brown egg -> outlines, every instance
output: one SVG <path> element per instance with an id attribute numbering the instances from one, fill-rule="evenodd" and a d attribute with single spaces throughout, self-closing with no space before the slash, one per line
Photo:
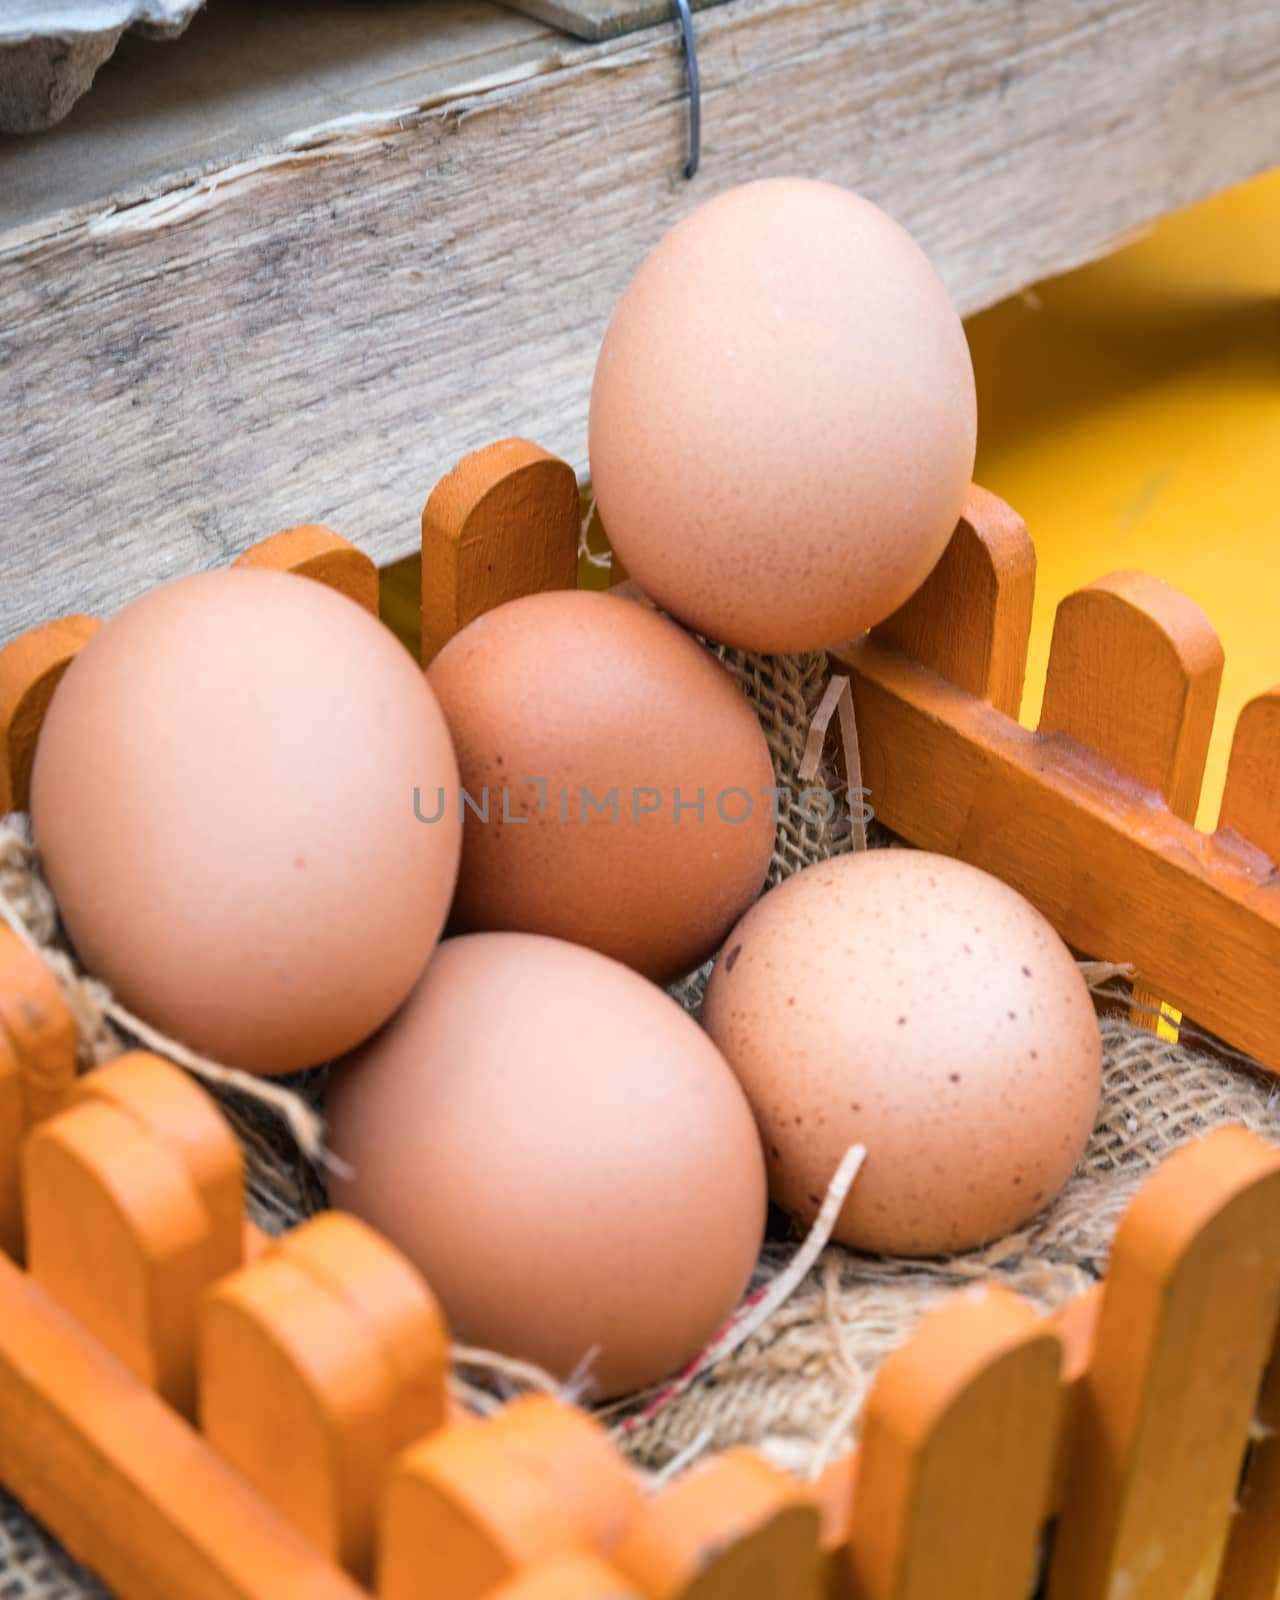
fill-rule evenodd
<path id="1" fill-rule="evenodd" d="M 589 449 L 593 485 L 609 539 L 637 584 L 673 615 L 712 639 L 752 650 L 782 652 L 821 648 L 851 638 L 898 608 L 929 574 L 954 530 L 970 482 L 976 441 L 976 390 L 964 330 L 941 281 L 911 236 L 875 205 L 837 186 L 805 179 L 769 179 L 729 190 L 697 208 L 657 244 L 626 289 L 602 342 L 591 399 Z"/>
<path id="2" fill-rule="evenodd" d="M 308 1066 L 350 1049 L 381 1025 L 407 995 L 427 961 L 446 917 L 461 843 L 456 811 L 432 827 L 415 820 L 415 788 L 457 787 L 456 765 L 444 721 L 419 669 L 389 631 L 354 603 L 313 581 L 280 573 L 236 569 L 190 577 L 154 590 L 107 623 L 78 656 L 57 689 L 38 743 L 31 789 L 35 840 L 72 940 L 84 964 L 143 1019 L 193 1048 L 232 1065 L 270 1074 Z"/>
<path id="3" fill-rule="evenodd" d="M 351 1169 L 330 1179 L 331 1198 L 381 1230 L 418 1266 L 439 1298 L 460 1340 L 532 1360 L 564 1379 L 590 1356 L 594 1399 L 643 1386 L 681 1368 L 719 1331 L 747 1285 L 761 1240 L 765 1213 L 764 1169 L 751 1112 L 732 1073 L 702 1030 L 672 999 L 630 970 L 586 948 L 527 934 L 495 933 L 449 939 L 440 946 L 409 1002 L 386 1029 L 334 1075 L 328 1101 L 332 1149 Z"/>
<path id="4" fill-rule="evenodd" d="M 660 981 L 679 977 L 709 957 L 763 884 L 774 840 L 773 770 L 767 745 L 750 703 L 715 658 L 674 624 L 638 603 L 590 591 L 542 593 L 502 605 L 471 623 L 446 646 L 427 672 L 453 735 L 468 806 L 453 925 L 462 931 L 511 930 L 543 933 L 593 947 Z"/>
<path id="5" fill-rule="evenodd" d="M 766 1146 L 772 1197 L 801 1221 L 812 1220 L 843 1153 L 856 1142 L 866 1146 L 867 1158 L 841 1213 L 834 1236 L 857 1248 L 916 1256 L 964 1249 L 1009 1232 L 1051 1200 L 1072 1172 L 1091 1131 L 1100 1095 L 1101 1039 L 1089 992 L 1069 951 L 1040 913 L 1008 886 L 965 863 L 915 850 L 879 850 L 816 864 L 784 882 L 752 908 L 729 937 L 708 986 L 702 1019 L 746 1089 Z"/>

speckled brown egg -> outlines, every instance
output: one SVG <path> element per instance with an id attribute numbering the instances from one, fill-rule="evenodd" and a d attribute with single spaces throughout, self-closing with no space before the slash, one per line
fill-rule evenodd
<path id="1" fill-rule="evenodd" d="M 972 475 L 976 436 L 976 389 L 964 330 L 937 272 L 904 229 L 872 203 L 831 183 L 771 178 L 729 190 L 697 208 L 657 244 L 630 282 L 605 333 L 591 395 L 589 451 L 593 485 L 607 534 L 633 579 L 664 609 L 705 635 L 734 646 L 773 653 L 820 648 L 851 638 L 894 611 L 927 577 L 954 530 Z"/>
<path id="2" fill-rule="evenodd" d="M 413 1260 L 436 1292 L 460 1340 L 534 1361 L 562 1378 L 584 1368 L 597 1398 L 640 1387 L 683 1367 L 720 1329 L 748 1284 L 766 1217 L 764 1167 L 752 1115 L 735 1077 L 704 1032 L 670 997 L 626 967 L 587 949 L 528 934 L 494 933 L 448 939 L 440 946 L 408 1003 L 385 1030 L 334 1075 L 327 1103 L 333 1151 L 349 1168 L 330 1177 L 332 1199 L 377 1227 Z"/>
<path id="3" fill-rule="evenodd" d="M 495 608 L 468 625 L 441 652 L 427 673 L 452 732 L 467 797 L 463 850 L 452 924 L 459 931 L 513 930 L 541 933 L 590 946 L 658 980 L 675 979 L 707 959 L 762 887 L 774 840 L 773 768 L 764 735 L 748 700 L 718 661 L 676 625 L 637 602 L 593 591 L 536 594 Z"/>
<path id="4" fill-rule="evenodd" d="M 844 1151 L 860 1142 L 868 1153 L 834 1231 L 838 1240 L 865 1250 L 920 1256 L 964 1249 L 1009 1232 L 1051 1200 L 1075 1168 L 1093 1125 L 1100 1093 L 1101 1038 L 1089 991 L 1068 948 L 1036 909 L 1004 883 L 969 865 L 929 853 L 894 849 L 847 856 L 809 867 L 762 898 L 730 934 L 708 985 L 702 1019 L 747 1091 L 766 1147 L 772 1198 L 803 1222 L 812 1220 Z"/>
<path id="5" fill-rule="evenodd" d="M 35 841 L 72 941 L 85 966 L 138 1015 L 182 1043 L 228 1064 L 269 1074 L 310 1066 L 354 1047 L 388 1019 L 419 977 L 443 926 L 456 873 L 461 831 L 454 809 L 434 827 L 415 820 L 414 788 L 457 790 L 457 769 L 443 717 L 416 664 L 389 631 L 356 604 L 314 581 L 271 571 L 235 569 L 190 577 L 155 589 L 107 623 L 76 658 L 56 691 L 37 748 L 30 792 Z"/>

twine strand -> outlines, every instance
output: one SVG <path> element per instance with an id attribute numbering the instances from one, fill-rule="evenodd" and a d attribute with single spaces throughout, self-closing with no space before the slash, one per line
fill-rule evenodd
<path id="1" fill-rule="evenodd" d="M 622 1420 L 613 1430 L 615 1436 L 623 1437 L 643 1423 L 648 1423 L 691 1387 L 698 1379 L 729 1358 L 772 1319 L 805 1278 L 827 1244 L 847 1195 L 866 1157 L 866 1147 L 857 1144 L 846 1151 L 828 1187 L 823 1203 L 806 1237 L 785 1268 L 774 1277 L 767 1286 L 749 1295 L 725 1329 L 673 1382 L 662 1387 L 652 1401 L 639 1412 Z"/>

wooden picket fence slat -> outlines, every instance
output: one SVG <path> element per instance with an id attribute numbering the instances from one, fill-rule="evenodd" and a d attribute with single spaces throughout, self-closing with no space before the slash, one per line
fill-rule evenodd
<path id="1" fill-rule="evenodd" d="M 126 1599 L 288 1600 L 288 1596 L 537 1600 L 1023 1600 L 1044 1552 L 1049 1600 L 1275 1600 L 1280 1584 L 1280 1155 L 1243 1130 L 1222 1130 L 1175 1153 L 1146 1184 L 1122 1221 L 1105 1283 L 1049 1319 L 1003 1291 L 964 1292 L 936 1309 L 884 1364 L 868 1401 L 860 1446 L 809 1486 L 791 1481 L 752 1450 L 730 1450 L 650 1492 L 594 1419 L 545 1395 L 521 1400 L 483 1421 L 462 1415 L 447 1397 L 448 1330 L 427 1284 L 383 1239 L 333 1212 L 267 1241 L 245 1219 L 239 1150 L 211 1100 L 175 1067 L 139 1051 L 77 1079 L 74 1024 L 55 980 L 15 935 L 0 927 L 0 1264 L 0 1479 Z M 881 817 L 916 839 L 1002 870 L 1090 954 L 1136 957 L 1143 981 L 1276 1068 L 1280 1055 L 1267 978 L 1280 968 L 1277 872 L 1280 691 L 1262 695 L 1240 717 L 1218 833 L 1191 828 L 1220 666 L 1216 639 L 1194 607 L 1155 581 L 1126 575 L 1090 587 L 1063 606 L 1040 731 L 1017 727 L 1034 579 L 1034 550 L 1016 514 L 976 488 L 946 556 L 920 593 L 870 638 L 842 653 L 855 681 L 865 772 Z M 426 652 L 482 610 L 516 594 L 575 582 L 579 504 L 569 468 L 519 440 L 468 457 L 432 496 L 423 521 Z M 95 624 L 74 618 L 0 651 L 0 763 L 7 794 L 22 802 L 44 699 Z M 372 566 L 332 530 L 309 527 L 272 535 L 242 561 L 323 581 L 376 611 Z"/>
<path id="2" fill-rule="evenodd" d="M 530 1568 L 491 1592 L 490 1600 L 646 1600 L 616 1569 L 590 1555 L 577 1554 L 558 1558 Z"/>
<path id="3" fill-rule="evenodd" d="M 817 1600 L 822 1570 L 819 1510 L 798 1484 L 772 1467 L 756 1452 L 738 1448 L 715 1457 L 699 1471 L 678 1479 L 663 1489 L 638 1515 L 614 1558 L 619 1569 L 648 1600 Z"/>
<path id="4" fill-rule="evenodd" d="M 358 1600 L 362 1591 L 278 1515 L 200 1439 L 187 1422 L 93 1339 L 15 1264 L 0 1258 L 0 1480 L 124 1600 Z"/>
<path id="5" fill-rule="evenodd" d="M 852 678 L 865 782 L 878 819 L 917 846 L 960 857 L 1005 880 L 1036 905 L 1070 945 L 1100 959 L 1132 963 L 1137 968 L 1136 998 L 1152 1011 L 1158 997 L 1274 1071 L 1280 1071 L 1280 1012 L 1273 1003 L 1275 972 L 1280 969 L 1280 789 L 1280 690 L 1269 691 L 1240 714 L 1219 829 L 1206 835 L 1192 825 L 1221 669 L 1221 650 L 1206 618 L 1172 587 L 1140 574 L 1116 574 L 1067 597 L 1059 607 L 1040 728 L 1031 732 L 1015 720 L 1030 612 L 1028 541 L 1015 536 L 1008 507 L 974 488 L 949 553 L 901 613 L 832 656 Z"/>
<path id="6" fill-rule="evenodd" d="M 332 530 L 315 524 L 285 529 L 250 547 L 231 565 L 291 573 L 318 581 L 352 599 L 375 616 L 379 614 L 379 572 L 373 561 Z"/>
<path id="7" fill-rule="evenodd" d="M 100 625 L 96 618 L 71 614 L 41 626 L 19 637 L 4 648 L 4 666 L 0 676 L 0 814 L 26 809 L 31 769 L 39 730 L 55 690 L 67 666 Z"/>
<path id="8" fill-rule="evenodd" d="M 25 1255 L 19 1154 L 25 1130 L 62 1105 L 73 1088 L 77 1069 L 75 1024 L 53 975 L 12 930 L 0 924 L 0 1250 L 19 1260 Z"/>
<path id="9" fill-rule="evenodd" d="M 329 1212 L 270 1243 L 254 1262 L 220 1282 L 204 1299 L 200 1312 L 200 1425 L 215 1449 L 326 1555 L 363 1580 L 372 1572 L 378 1488 L 398 1452 L 445 1421 L 448 1342 L 444 1319 L 426 1287 L 395 1250 L 353 1218 Z"/>
<path id="10" fill-rule="evenodd" d="M 1253 1423 L 1246 1469 L 1241 1482 L 1219 1586 L 1220 1600 L 1275 1600 L 1280 1593 L 1280 1338 L 1272 1352 L 1259 1397 L 1256 1416 Z"/>
<path id="11" fill-rule="evenodd" d="M 1040 1534 L 1051 1483 L 1060 1424 L 1061 1346 L 1052 1328 L 1025 1303 L 999 1289 L 973 1289 L 926 1315 L 910 1341 L 885 1359 L 867 1405 L 851 1512 L 848 1553 L 852 1571 L 851 1592 L 861 1600 L 929 1600 L 944 1594 L 955 1600 L 1025 1600 L 1031 1591 Z"/>
<path id="12" fill-rule="evenodd" d="M 936 567 L 917 592 L 875 631 L 878 639 L 1012 718 L 1017 716 L 1023 691 L 1032 622 L 1036 560 L 1033 544 L 1021 518 L 994 495 L 974 484 L 953 537 Z M 953 604 L 956 595 L 967 597 L 962 608 Z"/>
<path id="13" fill-rule="evenodd" d="M 527 441 L 511 438 L 464 457 L 434 488 L 422 513 L 422 660 L 425 667 L 463 626 L 499 603 L 543 590 L 575 588 L 578 565 L 579 499 L 576 475 L 568 465 Z"/>
<path id="14" fill-rule="evenodd" d="M 1260 852 L 1265 861 L 1280 862 L 1280 752 L 1280 686 L 1251 700 L 1240 713 L 1234 734 L 1220 816 L 1219 830 L 1231 833 Z"/>
<path id="15" fill-rule="evenodd" d="M 154 1265 L 147 1296 L 121 1293 L 112 1323 L 101 1278 L 88 1291 L 64 1274 L 45 1281 L 8 1264 L 0 1274 L 0 1471 L 4 1481 L 127 1596 L 164 1592 L 155 1574 L 192 1561 L 180 1593 L 274 1595 L 340 1567 L 390 1600 L 427 1592 L 478 1600 L 551 1564 L 589 1557 L 572 1580 L 588 1595 L 607 1580 L 648 1600 L 919 1600 L 943 1592 L 957 1600 L 1017 1600 L 1028 1593 L 1040 1534 L 1056 1509 L 1049 1600 L 1117 1593 L 1211 1595 L 1233 1523 L 1233 1498 L 1280 1303 L 1280 1155 L 1243 1130 L 1224 1129 L 1170 1157 L 1125 1214 L 1104 1288 L 1051 1320 L 1001 1290 L 966 1291 L 936 1309 L 884 1366 L 872 1391 L 859 1452 L 831 1475 L 847 1500 L 831 1531 L 822 1493 L 784 1478 L 752 1451 L 731 1451 L 647 1497 L 614 1445 L 589 1416 L 541 1396 L 515 1403 L 489 1421 L 458 1420 L 446 1405 L 444 1325 L 426 1286 L 389 1246 L 353 1220 L 331 1213 L 298 1228 L 201 1295 L 198 1277 L 163 1270 L 204 1235 L 176 1203 L 221 1230 L 224 1265 L 243 1230 L 225 1223 L 225 1171 L 192 1112 L 205 1093 L 167 1064 L 138 1054 L 88 1075 L 63 1111 L 32 1129 L 28 1149 L 70 1142 L 93 1180 L 71 1194 L 72 1233 L 122 1262 L 122 1288 L 137 1282 L 139 1258 Z M 1223 1600 L 1251 1600 L 1275 1574 L 1275 1461 L 1261 1436 L 1236 1525 Z M 256 1529 L 245 1555 L 198 1537 L 188 1491 Z M 201 1392 L 199 1434 L 163 1394 L 179 1336 Z M 119 1154 L 149 1176 L 121 1201 Z M 122 1526 L 116 1511 L 150 1493 L 147 1516 Z M 85 1485 L 105 1473 L 112 1492 L 96 1498 Z M 34 1197 L 28 1219 L 39 1228 L 45 1198 Z M 1272 1376 L 1260 1419 L 1275 1410 Z"/>
<path id="16" fill-rule="evenodd" d="M 1149 1600 L 1175 1595 L 1191 1600 L 1212 1600 L 1231 1521 L 1233 1503 L 1262 1371 L 1272 1346 L 1280 1305 L 1280 1155 L 1241 1129 L 1228 1128 L 1178 1151 L 1150 1178 L 1123 1218 L 1115 1238 L 1089 1364 L 1079 1397 L 1071 1459 L 1058 1524 L 1047 1600 L 1091 1600 L 1114 1593 Z"/>
<path id="17" fill-rule="evenodd" d="M 1041 734 L 1062 733 L 1103 758 L 1115 770 L 1158 795 L 1177 818 L 1195 821 L 1224 663 L 1223 650 L 1209 620 L 1188 598 L 1160 580 L 1138 573 L 1120 571 L 1068 596 L 1057 609 L 1039 727 Z M 1161 1015 L 1161 997 L 1138 982 L 1129 1016 L 1137 1023 L 1155 1032 Z"/>

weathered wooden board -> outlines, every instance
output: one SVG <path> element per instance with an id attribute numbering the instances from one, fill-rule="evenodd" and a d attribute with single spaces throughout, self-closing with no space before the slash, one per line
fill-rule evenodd
<path id="1" fill-rule="evenodd" d="M 1272 0 L 1131 0 L 1112 6 L 1089 0 L 732 0 L 698 14 L 704 106 L 703 170 L 692 184 L 680 180 L 687 134 L 684 65 L 675 30 L 664 26 L 597 45 L 569 45 L 455 98 L 314 133 L 129 206 L 84 208 L 0 239 L 0 641 L 60 612 L 107 612 L 166 575 L 222 563 L 270 530 L 312 521 L 329 525 L 382 561 L 412 549 L 427 488 L 463 452 L 506 434 L 530 437 L 584 469 L 588 392 L 597 343 L 615 299 L 647 247 L 698 201 L 730 184 L 771 173 L 804 172 L 861 188 L 904 220 L 933 256 L 962 310 L 983 306 L 1035 278 L 1090 258 L 1138 223 L 1269 165 L 1280 147 L 1280 10 Z"/>
<path id="2" fill-rule="evenodd" d="M 163 45 L 128 34 L 72 117 L 36 138 L 0 140 L 0 235 L 74 206 L 101 206 L 103 199 L 131 202 L 173 185 L 173 176 L 222 166 L 326 121 L 454 96 L 460 87 L 497 74 L 510 75 L 553 54 L 565 43 L 550 26 L 489 0 L 431 0 L 429 5 L 406 5 L 400 0 L 361 0 L 358 6 L 336 3 L 305 8 L 255 4 L 250 0 L 210 0 L 181 39 Z"/>

